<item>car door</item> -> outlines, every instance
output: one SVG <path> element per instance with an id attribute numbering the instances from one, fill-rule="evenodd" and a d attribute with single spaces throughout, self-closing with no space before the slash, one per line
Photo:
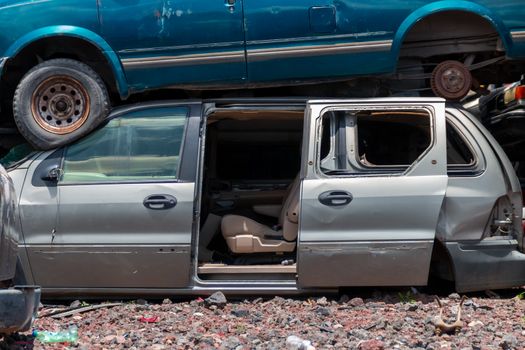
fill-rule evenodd
<path id="1" fill-rule="evenodd" d="M 447 186 L 447 175 L 444 104 L 442 100 L 378 99 L 370 102 L 354 101 L 312 101 L 308 103 L 307 112 L 303 173 L 298 252 L 298 282 L 302 287 L 324 286 L 349 286 L 426 285 L 438 218 Z"/>
<path id="2" fill-rule="evenodd" d="M 243 0 L 105 0 L 98 0 L 99 6 L 102 34 L 120 57 L 129 83 L 134 91 L 179 84 L 214 84 L 219 81 L 241 81 L 245 76 L 245 58 L 243 20 L 242 13 Z"/>
<path id="3" fill-rule="evenodd" d="M 250 81 L 284 81 L 294 79 L 316 79 L 321 80 L 330 77 L 373 74 L 393 71 L 398 59 L 391 51 L 393 39 L 398 27 L 405 18 L 418 4 L 411 2 L 398 2 L 393 6 L 378 1 L 332 0 L 289 0 L 285 1 L 271 0 L 260 1 L 254 0 L 244 0 L 246 43 L 248 66 L 248 77 Z"/>
<path id="4" fill-rule="evenodd" d="M 58 208 L 52 217 L 52 229 L 25 231 L 26 244 L 35 282 L 46 288 L 168 288 L 188 286 L 190 279 L 190 261 L 197 151 L 197 144 L 200 119 L 200 103 L 186 105 L 170 106 L 131 107 L 113 117 L 105 126 L 62 150 L 58 161 L 40 165 L 26 183 L 22 196 L 26 218 L 37 214 L 38 206 L 32 206 L 30 200 L 35 188 L 31 183 L 46 182 L 38 191 L 56 194 Z"/>

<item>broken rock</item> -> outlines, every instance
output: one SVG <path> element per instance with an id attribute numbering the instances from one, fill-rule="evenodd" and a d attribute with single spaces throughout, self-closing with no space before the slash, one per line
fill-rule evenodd
<path id="1" fill-rule="evenodd" d="M 218 291 L 220 292 L 216 292 L 209 297 L 205 299 L 205 303 L 209 306 L 214 305 L 219 307 L 223 307 L 227 304 L 227 300 L 225 296 L 222 292 Z"/>
<path id="2" fill-rule="evenodd" d="M 382 350 L 385 348 L 385 344 L 381 341 L 379 340 L 374 339 L 370 340 L 367 340 L 359 343 L 358 348 L 360 350 Z"/>

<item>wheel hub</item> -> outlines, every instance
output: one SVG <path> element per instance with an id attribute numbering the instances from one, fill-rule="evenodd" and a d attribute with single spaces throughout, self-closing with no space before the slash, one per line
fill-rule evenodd
<path id="1" fill-rule="evenodd" d="M 438 96 L 451 100 L 459 100 L 467 95 L 472 85 L 472 76 L 468 68 L 462 62 L 449 60 L 442 62 L 436 66 L 432 73 L 431 82 L 431 86 L 434 93 Z"/>
<path id="2" fill-rule="evenodd" d="M 89 114 L 89 97 L 86 91 L 78 81 L 68 76 L 56 76 L 48 79 L 40 84 L 35 90 L 32 100 L 32 106 L 33 116 L 37 123 L 46 131 L 57 134 L 66 134 L 76 130 L 82 126 L 86 120 Z"/>
<path id="3" fill-rule="evenodd" d="M 465 81 L 465 77 L 462 71 L 456 68 L 449 68 L 443 73 L 442 78 L 442 84 L 448 91 L 456 93 L 461 90 L 463 86 Z"/>

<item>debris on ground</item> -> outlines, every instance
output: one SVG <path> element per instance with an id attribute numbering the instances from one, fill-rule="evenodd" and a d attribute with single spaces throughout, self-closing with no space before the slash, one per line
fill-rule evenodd
<path id="1" fill-rule="evenodd" d="M 463 326 L 463 321 L 461 321 L 462 306 L 465 300 L 466 300 L 466 296 L 463 296 L 460 300 L 459 304 L 457 308 L 455 321 L 451 323 L 446 323 L 443 318 L 444 310 L 443 306 L 439 298 L 436 295 L 435 299 L 439 307 L 439 316 L 435 319 L 434 324 L 436 328 L 435 331 L 438 336 L 444 333 L 458 333 Z M 454 293 L 449 296 L 449 299 L 454 300 L 460 299 L 458 294 Z"/>
<path id="2" fill-rule="evenodd" d="M 107 308 L 102 308 L 64 318 L 40 317 L 34 322 L 35 329 L 53 332 L 67 329 L 71 324 L 78 327 L 77 349 L 229 349 L 283 350 L 288 348 L 287 339 L 292 336 L 308 342 L 314 349 L 354 349 L 369 350 L 392 349 L 459 349 L 522 349 L 525 342 L 525 300 L 516 300 L 515 295 L 525 290 L 521 289 L 498 293 L 501 299 L 492 299 L 481 293 L 468 297 L 462 305 L 460 319 L 462 326 L 457 332 L 435 334 L 435 317 L 438 313 L 434 296 L 423 293 L 411 293 L 411 303 L 402 302 L 397 291 L 384 291 L 357 296 L 316 298 L 286 297 L 235 299 L 227 300 L 222 293 L 206 299 L 197 298 L 187 301 L 177 301 L 174 297 L 168 302 L 150 302 L 143 305 L 133 302 Z M 28 344 L 34 343 L 34 349 L 65 349 L 64 344 L 42 343 L 32 338 L 29 333 L 0 341 L 0 349 L 32 349 Z M 459 310 L 459 301 L 455 294 L 450 297 L 440 296 L 444 322 L 453 323 Z M 144 323 L 141 318 L 159 317 L 156 323 Z M 42 316 L 57 306 L 46 306 L 41 311 Z"/>
<path id="3" fill-rule="evenodd" d="M 218 307 L 222 307 L 226 305 L 227 304 L 227 300 L 225 296 L 222 292 L 221 293 L 220 291 L 213 294 L 209 297 L 205 299 L 205 301 L 206 305 L 211 306 L 213 305 Z"/>

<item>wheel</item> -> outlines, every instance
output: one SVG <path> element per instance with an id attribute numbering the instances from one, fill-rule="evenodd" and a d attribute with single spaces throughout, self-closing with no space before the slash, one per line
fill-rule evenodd
<path id="1" fill-rule="evenodd" d="M 446 99 L 455 101 L 460 100 L 468 94 L 472 84 L 472 77 L 470 72 L 466 66 L 460 62 L 451 60 L 442 62 L 436 66 L 431 75 L 431 87 L 435 95 Z"/>
<path id="2" fill-rule="evenodd" d="M 14 119 L 20 132 L 33 147 L 44 150 L 59 147 L 79 138 L 94 129 L 108 115 L 110 107 L 108 92 L 102 80 L 97 73 L 85 64 L 71 59 L 53 59 L 37 65 L 24 76 L 17 87 L 13 101 L 13 107 Z"/>

